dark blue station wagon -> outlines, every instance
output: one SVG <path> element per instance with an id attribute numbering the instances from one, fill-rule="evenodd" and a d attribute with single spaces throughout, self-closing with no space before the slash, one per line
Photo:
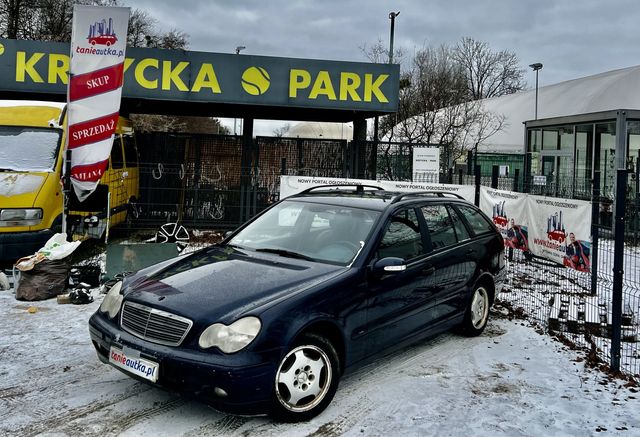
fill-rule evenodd
<path id="1" fill-rule="evenodd" d="M 503 239 L 489 219 L 476 207 L 453 195 L 436 192 L 396 193 L 368 187 L 316 187 L 276 203 L 230 235 L 220 244 L 147 268 L 113 286 L 89 322 L 91 338 L 101 360 L 142 381 L 195 396 L 222 411 L 241 414 L 269 413 L 281 421 L 305 421 L 323 411 L 334 397 L 341 375 L 381 355 L 454 327 L 467 335 L 480 335 L 486 326 L 490 306 L 501 286 L 505 272 Z"/>

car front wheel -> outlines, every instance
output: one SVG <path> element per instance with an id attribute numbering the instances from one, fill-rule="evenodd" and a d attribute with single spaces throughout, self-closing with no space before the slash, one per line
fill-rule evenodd
<path id="1" fill-rule="evenodd" d="M 329 341 L 323 337 L 313 334 L 307 334 L 301 338 L 289 352 L 284 356 L 279 365 L 276 373 L 273 406 L 273 414 L 277 419 L 289 422 L 305 421 L 315 416 L 324 410 L 331 401 L 337 389 L 340 376 L 339 361 L 335 349 Z"/>
<path id="2" fill-rule="evenodd" d="M 491 303 L 489 293 L 487 289 L 484 285 L 480 284 L 475 287 L 473 294 L 466 310 L 462 327 L 463 334 L 469 336 L 478 336 L 483 332 L 486 326 L 488 319 L 490 303 Z"/>

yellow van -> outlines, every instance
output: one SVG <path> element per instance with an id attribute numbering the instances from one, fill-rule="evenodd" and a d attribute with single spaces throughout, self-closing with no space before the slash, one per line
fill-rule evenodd
<path id="1" fill-rule="evenodd" d="M 34 253 L 56 232 L 61 232 L 63 207 L 62 184 L 63 151 L 65 140 L 66 103 L 34 101 L 0 101 L 0 262 L 14 261 L 23 256 Z M 67 231 L 76 239 L 92 237 L 99 238 L 103 236 L 109 219 L 109 226 L 114 226 L 124 221 L 127 216 L 137 216 L 136 202 L 139 195 L 139 181 L 138 158 L 133 129 L 129 120 L 120 117 L 117 127 L 108 168 L 102 177 L 96 191 L 83 202 L 79 202 L 72 192 L 70 199 Z"/>

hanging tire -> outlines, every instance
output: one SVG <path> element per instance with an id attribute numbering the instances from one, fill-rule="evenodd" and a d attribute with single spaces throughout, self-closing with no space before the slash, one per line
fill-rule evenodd
<path id="1" fill-rule="evenodd" d="M 313 334 L 307 334 L 302 337 L 281 360 L 276 372 L 275 381 L 272 414 L 276 419 L 288 422 L 306 421 L 317 415 L 327 407 L 333 398 L 338 386 L 340 374 L 339 358 L 332 344 L 326 338 Z"/>
<path id="2" fill-rule="evenodd" d="M 472 337 L 480 335 L 484 330 L 487 324 L 490 306 L 491 304 L 491 296 L 488 288 L 483 284 L 477 284 L 475 288 L 465 312 L 464 319 L 462 323 L 461 330 L 464 335 Z"/>

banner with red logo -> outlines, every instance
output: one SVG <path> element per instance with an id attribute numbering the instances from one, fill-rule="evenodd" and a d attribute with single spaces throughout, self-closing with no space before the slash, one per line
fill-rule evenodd
<path id="1" fill-rule="evenodd" d="M 561 199 L 530 195 L 528 199 L 528 214 L 530 218 L 530 229 L 529 236 L 532 253 L 539 256 L 561 263 L 568 267 L 581 271 L 590 271 L 591 267 L 591 204 L 587 201 L 568 199 Z"/>
<path id="2" fill-rule="evenodd" d="M 527 204 L 528 198 L 527 194 L 494 189 L 482 186 L 480 188 L 480 209 L 491 218 L 493 222 L 501 233 L 503 235 L 505 246 L 526 252 L 530 252 L 530 245 L 528 237 L 529 219 Z"/>
<path id="3" fill-rule="evenodd" d="M 76 195 L 80 201 L 85 200 L 94 190 L 107 167 L 119 114 L 123 77 L 128 24 L 130 9 L 121 7 L 105 7 L 74 5 L 70 65 L 70 77 L 68 89 L 68 113 L 67 148 L 72 151 L 71 164 L 71 181 Z"/>

